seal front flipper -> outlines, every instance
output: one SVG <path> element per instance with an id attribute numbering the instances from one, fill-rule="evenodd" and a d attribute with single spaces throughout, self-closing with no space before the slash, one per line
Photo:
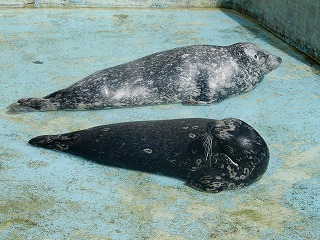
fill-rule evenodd
<path id="1" fill-rule="evenodd" d="M 211 104 L 214 102 L 212 101 L 202 101 L 190 100 L 188 101 L 184 101 L 183 104 L 186 105 L 206 105 Z"/>
<path id="2" fill-rule="evenodd" d="M 65 151 L 69 149 L 69 145 L 77 139 L 80 135 L 81 130 L 65 134 L 53 135 L 46 135 L 38 136 L 29 140 L 28 143 L 32 145 L 37 146 L 44 148 L 57 150 L 61 151 Z"/>
<path id="3" fill-rule="evenodd" d="M 217 193 L 226 189 L 227 189 L 227 184 L 224 180 L 220 180 L 216 181 L 209 175 L 206 175 L 197 180 L 193 180 L 187 181 L 185 183 L 186 186 L 190 187 L 199 191 L 211 193 Z"/>
<path id="4" fill-rule="evenodd" d="M 193 188 L 201 191 L 215 193 L 228 189 L 239 188 L 244 186 L 240 182 L 238 187 L 236 187 L 232 179 L 237 173 L 239 169 L 238 163 L 233 162 L 231 158 L 224 153 L 220 153 L 213 156 L 212 157 L 210 165 L 201 170 L 190 175 L 190 179 L 186 180 L 186 185 Z"/>

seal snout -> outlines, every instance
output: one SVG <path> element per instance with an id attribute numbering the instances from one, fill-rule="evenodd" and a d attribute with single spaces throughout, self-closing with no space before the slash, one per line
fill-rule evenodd
<path id="1" fill-rule="evenodd" d="M 283 60 L 279 57 L 274 55 L 270 55 L 267 60 L 267 65 L 270 70 L 273 70 L 279 67 L 282 61 Z"/>
<path id="2" fill-rule="evenodd" d="M 282 60 L 280 57 L 277 57 L 277 59 L 281 64 Z"/>

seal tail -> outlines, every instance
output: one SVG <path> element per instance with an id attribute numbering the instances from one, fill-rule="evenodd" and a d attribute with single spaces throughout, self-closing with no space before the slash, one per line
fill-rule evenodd
<path id="1" fill-rule="evenodd" d="M 7 107 L 8 110 L 7 113 L 12 114 L 34 111 L 38 111 L 55 110 L 59 108 L 60 104 L 59 102 L 54 102 L 50 99 L 44 98 L 23 98 L 12 104 Z"/>
<path id="2" fill-rule="evenodd" d="M 28 143 L 34 146 L 42 147 L 43 148 L 56 150 L 63 151 L 67 151 L 72 142 L 77 139 L 80 135 L 79 131 L 75 131 L 77 132 L 66 133 L 68 134 L 54 135 L 44 135 L 38 136 L 29 140 Z"/>

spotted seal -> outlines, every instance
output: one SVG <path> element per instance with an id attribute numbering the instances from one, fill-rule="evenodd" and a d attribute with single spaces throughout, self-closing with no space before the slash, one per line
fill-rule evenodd
<path id="1" fill-rule="evenodd" d="M 104 165 L 164 175 L 184 180 L 187 185 L 199 190 L 207 192 L 217 192 L 228 189 L 237 189 L 248 185 L 259 179 L 266 170 L 269 160 L 269 151 L 265 142 L 258 132 L 246 123 L 238 119 L 231 118 L 220 120 L 192 118 L 188 119 L 161 120 L 120 123 L 100 126 L 64 134 L 39 136 L 29 140 L 30 144 L 41 147 L 70 153 Z"/>
<path id="2" fill-rule="evenodd" d="M 181 102 L 187 104 L 208 104 L 218 102 L 228 97 L 252 90 L 262 79 L 268 73 L 279 66 L 281 62 L 281 58 L 273 55 L 254 44 L 248 43 L 238 43 L 230 46 L 195 45 L 177 48 L 153 54 L 133 61 L 96 72 L 68 87 L 50 94 L 42 98 L 25 98 L 19 100 L 8 107 L 11 113 L 37 110 L 41 111 L 65 109 L 71 110 L 98 109 L 163 104 Z"/>

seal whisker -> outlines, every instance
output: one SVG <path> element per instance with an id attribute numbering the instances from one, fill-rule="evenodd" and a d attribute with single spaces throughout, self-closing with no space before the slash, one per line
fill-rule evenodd
<path id="1" fill-rule="evenodd" d="M 205 149 L 205 160 L 206 162 L 209 158 L 209 165 L 211 168 L 212 152 L 212 145 L 213 137 L 210 133 L 206 133 L 204 137 L 203 144 L 203 145 Z"/>

